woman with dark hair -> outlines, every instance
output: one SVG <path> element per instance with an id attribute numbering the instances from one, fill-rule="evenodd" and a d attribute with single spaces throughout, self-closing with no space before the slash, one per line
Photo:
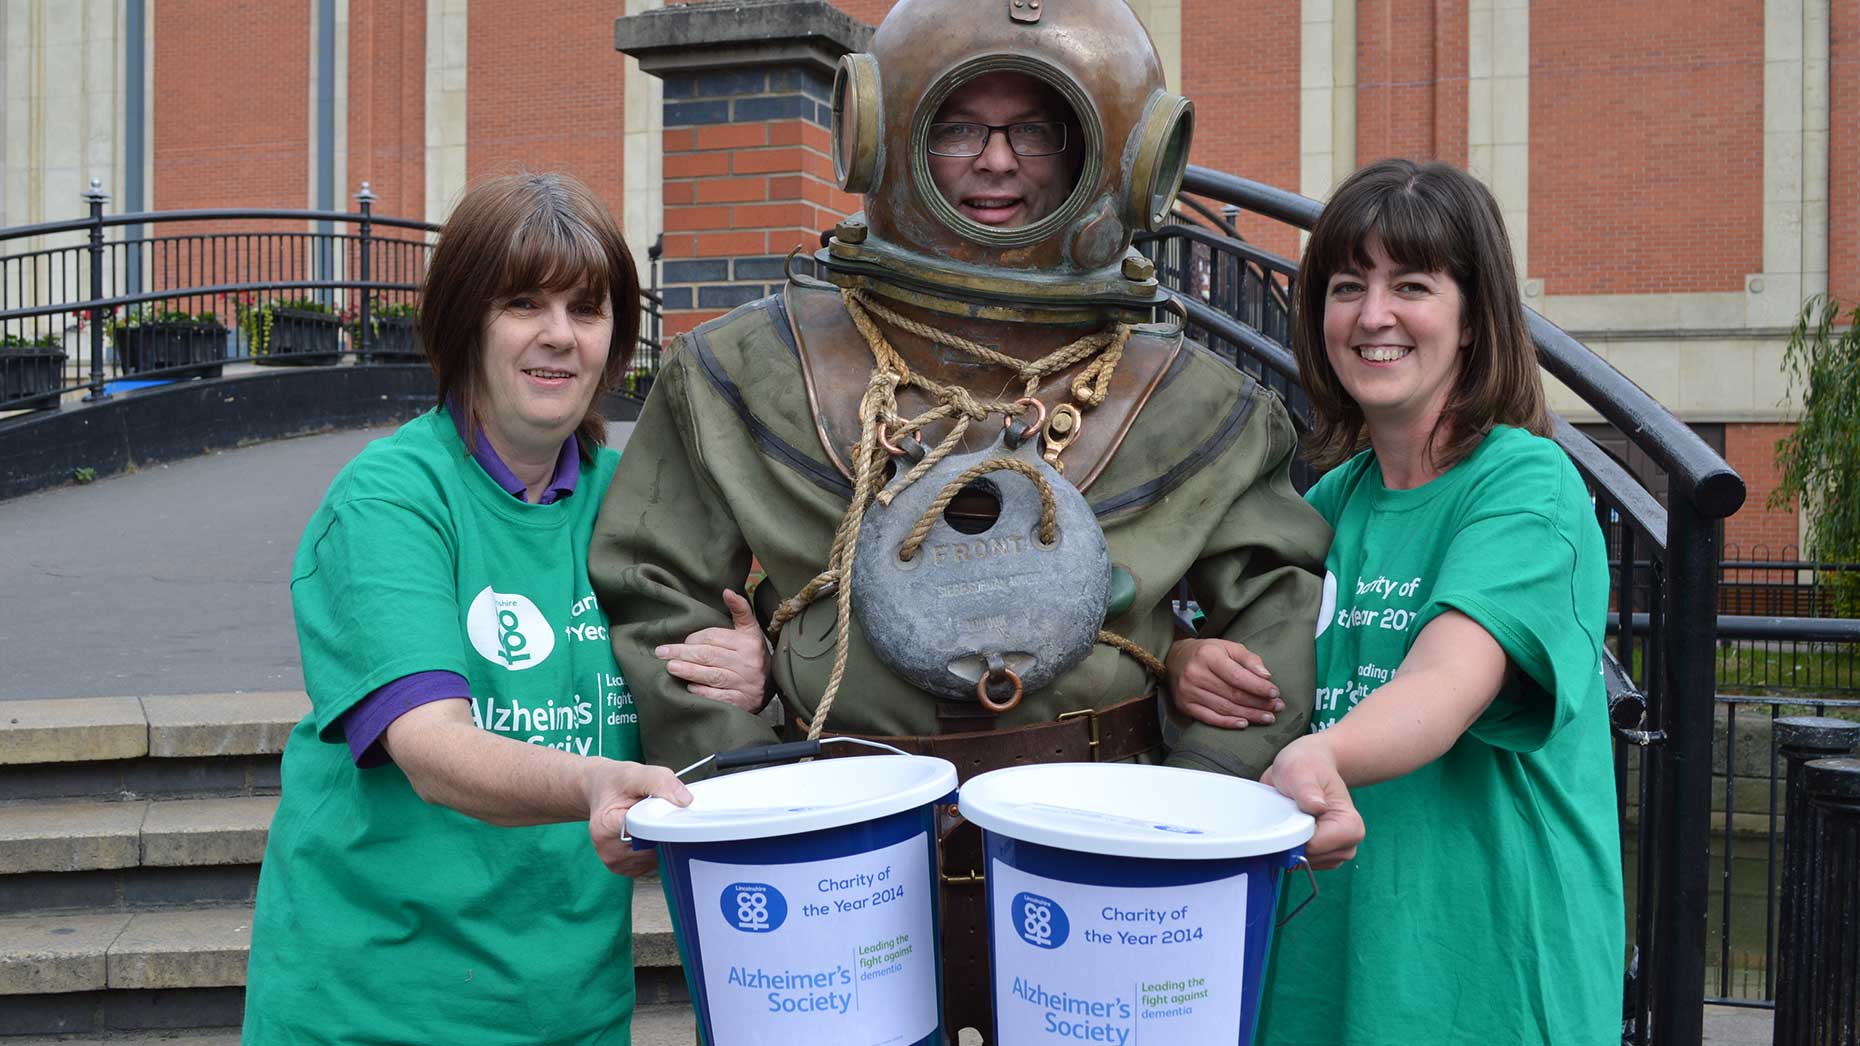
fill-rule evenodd
<path id="1" fill-rule="evenodd" d="M 292 593 L 312 713 L 294 730 L 283 757 L 282 792 L 261 875 L 249 963 L 245 1042 L 628 1043 L 633 1005 L 630 877 L 652 866 L 621 837 L 627 809 L 648 794 L 689 801 L 670 770 L 638 765 L 638 722 L 587 579 L 586 554 L 594 518 L 620 455 L 608 447 L 598 401 L 624 371 L 639 333 L 638 282 L 630 256 L 609 213 L 580 182 L 553 174 L 492 178 L 468 190 L 442 231 L 428 267 L 420 318 L 421 340 L 438 380 L 438 406 L 365 449 L 339 473 L 306 529 L 293 566 Z M 762 693 L 761 644 L 719 655 Z"/>
<path id="2" fill-rule="evenodd" d="M 1265 778 L 1321 820 L 1310 856 L 1337 869 L 1320 878 L 1321 899 L 1279 935 L 1260 1042 L 1276 1044 L 1598 1044 L 1619 1039 L 1625 928 L 1610 741 L 1600 669 L 1608 580 L 1605 548 L 1585 484 L 1553 441 L 1505 230 L 1494 198 L 1476 179 L 1449 166 L 1388 159 L 1360 170 L 1340 187 L 1313 229 L 1299 276 L 1293 346 L 1313 409 L 1312 460 L 1328 471 L 1306 496 L 1337 532 L 1327 557 L 1326 599 L 1317 628 L 1318 692 L 1311 733 L 1283 748 Z M 1223 726 L 1259 713 L 1249 687 L 1221 683 L 1201 665 L 1200 685 L 1184 679 L 1174 698 L 1188 715 Z M 1249 661 L 1244 651 L 1197 645 L 1178 654 L 1178 677 L 1197 662 Z"/>

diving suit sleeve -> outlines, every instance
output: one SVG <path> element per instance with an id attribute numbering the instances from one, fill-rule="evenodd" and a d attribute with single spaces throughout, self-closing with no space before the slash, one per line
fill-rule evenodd
<path id="1" fill-rule="evenodd" d="M 1288 473 L 1297 442 L 1289 415 L 1277 395 L 1257 386 L 1249 392 L 1258 399 L 1246 430 L 1216 467 L 1236 470 L 1251 479 L 1227 508 L 1187 578 L 1206 619 L 1199 634 L 1242 643 L 1264 660 L 1286 706 L 1273 723 L 1240 730 L 1215 727 L 1188 718 L 1165 701 L 1170 752 L 1167 763 L 1257 779 L 1281 748 L 1309 730 L 1316 677 L 1314 633 L 1323 589 L 1324 560 L 1332 535 L 1328 524 L 1296 493 Z"/>
<path id="2" fill-rule="evenodd" d="M 701 628 L 729 626 L 730 618 L 720 599 L 723 588 L 742 589 L 752 555 L 729 509 L 707 470 L 689 398 L 690 355 L 680 338 L 666 354 L 664 367 L 647 399 L 596 521 L 588 558 L 590 582 L 608 618 L 613 649 L 638 711 L 645 760 L 678 769 L 711 753 L 778 740 L 766 722 L 724 702 L 690 693 L 653 653 L 657 645 L 678 642 Z"/>

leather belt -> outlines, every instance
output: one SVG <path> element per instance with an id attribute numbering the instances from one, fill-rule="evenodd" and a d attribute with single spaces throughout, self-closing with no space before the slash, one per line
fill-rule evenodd
<path id="1" fill-rule="evenodd" d="M 1053 721 L 1011 728 L 930 735 L 883 736 L 834 732 L 838 735 L 886 743 L 907 753 L 945 758 L 956 767 L 960 783 L 992 769 L 1037 763 L 1124 760 L 1162 747 L 1161 728 L 1153 694 L 1147 694 L 1101 709 L 1085 709 L 1062 714 Z M 848 746 L 826 746 L 821 758 L 869 754 L 869 750 Z M 804 737 L 807 724 L 797 718 L 794 723 Z"/>

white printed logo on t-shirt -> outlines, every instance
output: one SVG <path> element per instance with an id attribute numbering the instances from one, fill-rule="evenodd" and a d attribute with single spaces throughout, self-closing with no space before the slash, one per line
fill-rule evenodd
<path id="1" fill-rule="evenodd" d="M 1335 574 L 1327 570 L 1323 584 L 1321 605 L 1315 628 L 1315 636 L 1322 636 L 1329 626 L 1336 607 L 1338 592 L 1338 583 Z"/>
<path id="2" fill-rule="evenodd" d="M 537 606 L 524 595 L 497 593 L 488 585 L 474 599 L 467 613 L 466 624 L 468 636 L 473 646 L 483 657 L 512 671 L 519 671 L 534 667 L 547 659 L 555 646 L 554 630 Z"/>

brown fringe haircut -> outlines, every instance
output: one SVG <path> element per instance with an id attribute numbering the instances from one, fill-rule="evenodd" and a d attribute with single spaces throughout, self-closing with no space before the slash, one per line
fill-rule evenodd
<path id="1" fill-rule="evenodd" d="M 585 288 L 594 298 L 610 297 L 615 320 L 607 360 L 589 407 L 574 433 L 588 451 L 605 443 L 607 427 L 599 405 L 625 372 L 638 343 L 641 311 L 638 277 L 631 255 L 610 212 L 581 181 L 562 173 L 525 173 L 489 178 L 470 186 L 441 230 L 423 285 L 418 326 L 425 354 L 437 380 L 437 404 L 456 403 L 468 446 L 481 422 L 477 404 L 485 327 L 494 304 L 525 291 Z"/>
<path id="2" fill-rule="evenodd" d="M 1339 269 L 1353 265 L 1366 272 L 1370 265 L 1365 246 L 1373 235 L 1393 262 L 1418 271 L 1445 272 L 1455 281 L 1463 297 L 1463 320 L 1472 338 L 1462 351 L 1459 373 L 1429 442 L 1435 466 L 1443 470 L 1463 460 L 1497 424 L 1511 425 L 1548 437 L 1550 423 L 1536 357 L 1522 309 L 1509 240 L 1495 198 L 1477 178 L 1445 164 L 1387 158 L 1358 170 L 1338 188 L 1313 228 L 1298 274 L 1294 301 L 1293 346 L 1302 384 L 1313 407 L 1313 428 L 1306 438 L 1307 456 L 1320 471 L 1334 467 L 1368 445 L 1364 415 L 1331 368 L 1325 350 L 1323 323 L 1329 280 Z"/>

